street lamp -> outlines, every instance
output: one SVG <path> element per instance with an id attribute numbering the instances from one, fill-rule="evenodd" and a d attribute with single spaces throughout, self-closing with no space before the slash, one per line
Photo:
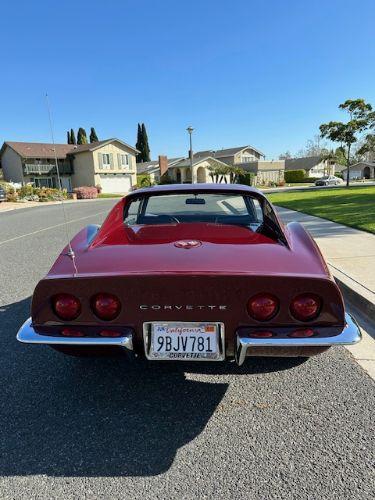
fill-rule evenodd
<path id="1" fill-rule="evenodd" d="M 194 130 L 192 126 L 189 126 L 186 130 L 188 131 L 190 140 L 190 148 L 189 152 L 190 164 L 190 168 L 192 181 L 193 183 L 193 159 L 192 140 L 192 134 Z"/>

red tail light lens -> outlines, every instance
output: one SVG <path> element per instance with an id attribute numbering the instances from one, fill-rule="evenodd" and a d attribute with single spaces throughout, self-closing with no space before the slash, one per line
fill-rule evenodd
<path id="1" fill-rule="evenodd" d="M 121 337 L 121 333 L 119 332 L 114 331 L 110 330 L 104 330 L 99 333 L 99 335 L 102 337 L 108 337 L 112 338 Z"/>
<path id="2" fill-rule="evenodd" d="M 273 337 L 273 333 L 269 331 L 261 331 L 257 332 L 252 332 L 249 336 L 252 338 L 269 338 Z"/>
<path id="3" fill-rule="evenodd" d="M 289 334 L 288 336 L 294 338 L 302 338 L 311 337 L 314 335 L 314 331 L 311 329 L 299 329 Z"/>
<path id="4" fill-rule="evenodd" d="M 92 302 L 92 308 L 96 316 L 103 320 L 112 320 L 117 317 L 121 309 L 121 304 L 118 298 L 111 294 L 104 293 L 100 293 L 93 297 Z"/>
<path id="5" fill-rule="evenodd" d="M 53 298 L 52 303 L 53 309 L 56 315 L 61 319 L 69 321 L 76 319 L 79 315 L 81 311 L 81 304 L 78 298 L 70 294 L 61 293 L 57 295 Z"/>
<path id="6" fill-rule="evenodd" d="M 277 298 L 270 294 L 258 294 L 251 298 L 248 303 L 248 311 L 250 315 L 255 319 L 261 321 L 265 321 L 271 319 L 277 312 L 279 306 L 279 302 Z"/>
<path id="7" fill-rule="evenodd" d="M 71 328 L 65 328 L 61 331 L 61 335 L 63 336 L 70 337 L 84 337 L 85 335 L 84 333 L 78 330 Z"/>
<path id="8" fill-rule="evenodd" d="M 318 296 L 311 294 L 303 294 L 294 298 L 290 306 L 290 310 L 293 316 L 297 319 L 301 321 L 309 321 L 317 317 L 319 313 L 321 305 L 321 300 Z"/>

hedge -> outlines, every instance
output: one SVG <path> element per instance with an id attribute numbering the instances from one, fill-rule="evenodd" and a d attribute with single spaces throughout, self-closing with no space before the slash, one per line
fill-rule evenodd
<path id="1" fill-rule="evenodd" d="M 77 199 L 92 199 L 97 198 L 98 194 L 98 191 L 96 187 L 92 187 L 82 186 L 84 187 L 79 187 L 74 189 L 73 191 L 77 194 Z"/>
<path id="2" fill-rule="evenodd" d="M 301 169 L 297 170 L 293 170 L 285 171 L 284 176 L 286 183 L 293 183 L 304 182 L 306 177 L 306 173 L 304 169 Z"/>
<path id="3" fill-rule="evenodd" d="M 244 172 L 244 173 L 239 175 L 238 179 L 238 183 L 241 184 L 251 186 L 253 185 L 254 181 L 255 174 L 251 172 Z"/>

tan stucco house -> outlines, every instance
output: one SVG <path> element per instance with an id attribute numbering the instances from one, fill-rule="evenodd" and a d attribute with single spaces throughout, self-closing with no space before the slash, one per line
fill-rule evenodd
<path id="1" fill-rule="evenodd" d="M 75 187 L 86 186 L 101 186 L 103 193 L 127 193 L 136 183 L 136 163 L 135 156 L 138 152 L 135 148 L 116 138 L 80 145 L 16 142 L 8 141 L 4 143 L 0 151 L 0 159 L 3 170 L 4 180 L 21 183 L 27 183 L 31 182 L 38 187 L 58 187 L 58 181 L 55 163 L 55 153 L 57 158 L 62 187 L 70 191 Z"/>
<path id="2" fill-rule="evenodd" d="M 352 165 L 349 168 L 349 180 L 362 179 L 375 179 L 375 163 L 371 162 L 362 161 Z M 343 167 L 341 170 L 344 179 L 346 180 L 347 176 L 347 168 Z"/>
<path id="3" fill-rule="evenodd" d="M 215 182 L 210 173 L 210 168 L 222 166 L 226 168 L 227 164 L 211 156 L 204 156 L 200 157 L 194 155 L 191 168 L 190 158 L 183 159 L 169 168 L 168 173 L 170 178 L 177 183 L 211 183 Z"/>
<path id="4" fill-rule="evenodd" d="M 167 159 L 165 156 L 160 156 L 158 160 L 145 163 L 137 163 L 137 170 L 138 174 L 149 174 L 151 182 L 159 182 L 161 176 L 168 171 L 168 177 L 177 183 L 210 183 L 214 182 L 210 173 L 210 168 L 214 166 L 219 166 L 234 165 L 244 167 L 247 163 L 261 161 L 265 158 L 264 154 L 252 146 L 242 146 L 218 150 L 207 150 L 194 153 L 193 158 L 193 168 L 191 168 L 190 157 L 185 157 Z"/>

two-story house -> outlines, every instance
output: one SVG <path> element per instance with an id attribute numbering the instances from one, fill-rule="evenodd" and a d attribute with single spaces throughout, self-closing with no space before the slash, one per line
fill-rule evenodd
<path id="1" fill-rule="evenodd" d="M 62 187 L 70 191 L 75 187 L 86 186 L 100 186 L 103 193 L 127 193 L 136 182 L 136 162 L 135 157 L 138 150 L 118 139 L 115 138 L 88 144 L 80 145 L 16 142 L 6 141 L 0 151 L 0 157 L 3 170 L 4 180 L 25 184 L 30 182 L 39 187 L 58 187 L 58 180 L 55 157 L 56 155 Z"/>
<path id="2" fill-rule="evenodd" d="M 67 156 L 72 149 L 72 145 L 62 144 L 54 144 L 41 143 L 13 142 L 9 141 L 4 143 L 0 151 L 0 156 L 3 172 L 4 181 L 24 184 L 25 183 L 33 182 L 36 187 L 58 187 L 55 156 L 56 155 L 62 186 L 70 191 L 72 188 L 71 178 L 73 171 L 72 159 Z"/>
<path id="3" fill-rule="evenodd" d="M 116 138 L 72 147 L 73 148 L 68 155 L 73 160 L 74 170 L 72 177 L 73 186 L 100 186 L 103 193 L 126 193 L 137 183 L 136 174 L 136 155 L 138 152 L 135 148 Z"/>

